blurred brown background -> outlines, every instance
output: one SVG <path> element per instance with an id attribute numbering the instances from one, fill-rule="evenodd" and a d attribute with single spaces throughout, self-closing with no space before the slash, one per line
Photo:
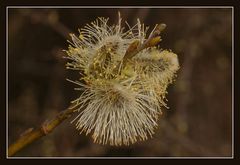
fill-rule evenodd
<path id="1" fill-rule="evenodd" d="M 40 125 L 42 122 L 68 107 L 70 101 L 76 98 L 79 94 L 73 90 L 74 85 L 66 81 L 65 78 L 78 79 L 78 74 L 65 69 L 66 59 L 61 58 L 65 55 L 62 49 L 67 49 L 68 45 L 69 33 L 77 33 L 77 29 L 94 20 L 99 16 L 110 17 L 110 23 L 117 23 L 117 11 L 121 12 L 122 17 L 131 25 L 135 25 L 137 17 L 152 29 L 156 23 L 167 23 L 167 28 L 162 34 L 163 41 L 159 45 L 165 49 L 169 49 L 178 54 L 181 68 L 180 68 L 176 82 L 168 88 L 168 102 L 169 110 L 164 110 L 164 114 L 159 122 L 159 126 L 153 138 L 127 147 L 118 147 L 104 146 L 93 143 L 90 137 L 78 133 L 70 122 L 73 118 L 66 121 L 52 133 L 19 152 L 16 156 L 145 156 L 232 156 L 232 71 L 232 9 L 199 9 L 195 8 L 169 9 L 153 9 L 148 8 L 136 9 L 123 8 L 117 9 L 41 9 L 16 9 L 10 8 L 8 21 L 9 67 L 9 92 L 8 123 L 9 129 L 8 139 L 10 145 L 26 129 Z"/>

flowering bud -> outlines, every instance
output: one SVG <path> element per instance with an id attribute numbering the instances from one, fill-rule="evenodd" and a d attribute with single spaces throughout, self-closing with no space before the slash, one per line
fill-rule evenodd
<path id="1" fill-rule="evenodd" d="M 113 145 L 117 146 L 122 145 L 129 145 L 141 140 L 145 140 L 152 136 L 158 124 L 158 119 L 162 112 L 161 110 L 162 106 L 166 106 L 165 100 L 166 90 L 168 86 L 172 82 L 179 67 L 177 55 L 170 51 L 164 50 L 160 50 L 157 45 L 160 41 L 160 32 L 167 26 L 164 24 L 157 25 L 147 39 L 146 37 L 146 28 L 142 25 L 138 19 L 138 23 L 127 31 L 121 26 L 121 18 L 119 15 L 119 21 L 117 25 L 108 26 L 108 19 L 100 18 L 90 24 L 87 24 L 84 28 L 79 30 L 80 34 L 78 37 L 72 34 L 72 42 L 67 51 L 68 58 L 72 61 L 66 64 L 68 69 L 79 70 L 81 77 L 77 81 L 68 80 L 79 86 L 75 89 L 81 91 L 79 97 L 72 102 L 78 114 L 74 120 L 77 129 L 91 135 L 96 143 Z"/>

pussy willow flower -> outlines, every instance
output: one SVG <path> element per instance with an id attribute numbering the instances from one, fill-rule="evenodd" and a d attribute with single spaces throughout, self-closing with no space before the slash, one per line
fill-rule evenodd
<path id="1" fill-rule="evenodd" d="M 122 145 L 129 145 L 139 141 L 145 140 L 152 136 L 158 124 L 158 119 L 162 113 L 161 108 L 166 105 L 165 100 L 166 90 L 169 84 L 172 83 L 179 66 L 177 55 L 171 51 L 165 50 L 161 50 L 157 45 L 161 39 L 159 35 L 166 25 L 164 24 L 156 25 L 148 37 L 146 37 L 147 29 L 137 19 L 137 24 L 132 27 L 126 22 L 128 30 L 123 29 L 120 16 L 117 24 L 112 26 L 108 25 L 108 19 L 103 18 L 99 18 L 79 30 L 79 36 L 71 34 L 72 41 L 67 51 L 67 57 L 71 61 L 65 65 L 67 69 L 78 70 L 80 74 L 80 79 L 75 81 L 69 80 L 79 86 L 74 89 L 79 91 L 79 97 L 72 102 L 78 114 L 74 121 L 78 130 L 82 133 L 90 134 L 96 143 L 113 145 L 117 146 Z"/>

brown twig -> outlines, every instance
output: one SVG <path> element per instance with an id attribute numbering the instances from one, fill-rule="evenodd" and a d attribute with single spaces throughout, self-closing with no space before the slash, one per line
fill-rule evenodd
<path id="1" fill-rule="evenodd" d="M 34 129 L 32 128 L 28 129 L 23 133 L 21 135 L 14 143 L 9 146 L 8 151 L 8 156 L 12 156 L 22 149 L 40 138 L 49 134 L 50 133 L 59 125 L 65 120 L 71 116 L 75 110 L 76 109 L 70 108 L 67 109 L 61 112 L 51 120 L 50 121 L 46 120 L 39 128 Z"/>

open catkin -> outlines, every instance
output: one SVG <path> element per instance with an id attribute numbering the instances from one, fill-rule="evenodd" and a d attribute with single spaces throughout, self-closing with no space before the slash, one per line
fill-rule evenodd
<path id="1" fill-rule="evenodd" d="M 108 19 L 100 17 L 83 28 L 79 30 L 79 36 L 71 34 L 72 41 L 70 43 L 68 50 L 66 50 L 69 61 L 65 68 L 79 71 L 80 75 L 79 80 L 69 80 L 78 86 L 74 89 L 79 91 L 79 97 L 72 101 L 77 114 L 73 121 L 80 132 L 84 132 L 91 135 L 95 142 L 101 144 L 108 144 L 116 146 L 133 144 L 138 141 L 145 140 L 152 136 L 158 124 L 158 120 L 162 112 L 161 107 L 166 105 L 166 101 L 165 97 L 168 85 L 173 82 L 176 72 L 179 68 L 178 58 L 176 54 L 171 51 L 161 49 L 156 45 L 161 41 L 160 32 L 165 28 L 165 24 L 156 25 L 148 37 L 146 37 L 147 29 L 138 19 L 137 24 L 131 27 L 126 23 L 128 30 L 124 31 L 122 24 L 122 20 L 119 13 L 119 20 L 117 24 L 112 26 L 108 25 Z"/>

